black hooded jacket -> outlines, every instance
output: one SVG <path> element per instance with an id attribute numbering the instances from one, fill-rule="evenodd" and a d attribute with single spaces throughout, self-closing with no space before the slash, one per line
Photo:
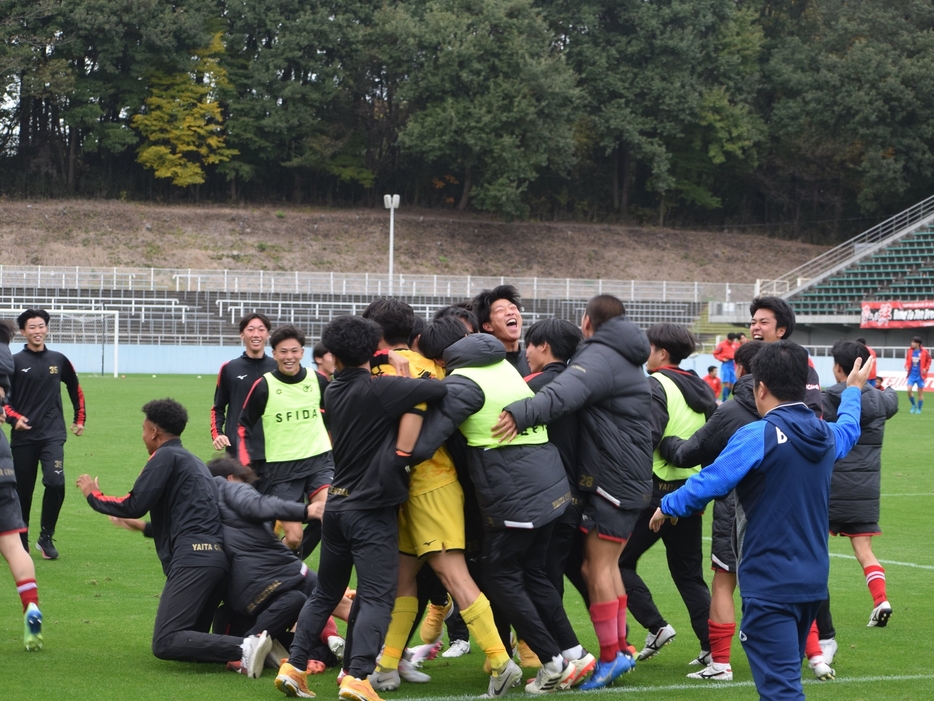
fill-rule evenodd
<path id="1" fill-rule="evenodd" d="M 857 524 L 878 523 L 880 514 L 879 509 L 881 458 L 885 421 L 895 415 L 898 409 L 898 397 L 891 387 L 881 391 L 868 385 L 863 387 L 861 395 L 860 438 L 848 454 L 835 463 L 831 483 L 829 517 L 830 523 Z M 846 389 L 846 383 L 838 383 L 823 391 L 823 418 L 829 422 L 836 422 L 842 392 Z"/>
<path id="2" fill-rule="evenodd" d="M 520 432 L 534 425 L 546 424 L 577 411 L 580 429 L 578 457 L 579 485 L 582 491 L 598 493 L 619 508 L 643 509 L 650 503 L 652 492 L 652 461 L 653 447 L 650 424 L 651 389 L 642 368 L 650 353 L 649 343 L 643 331 L 622 316 L 603 323 L 592 337 L 584 340 L 562 374 L 532 397 L 505 407 L 513 416 Z"/>
<path id="3" fill-rule="evenodd" d="M 214 477 L 219 497 L 218 502 L 226 552 L 230 565 L 227 595 L 224 600 L 238 613 L 251 616 L 270 596 L 301 587 L 305 579 L 303 562 L 274 535 L 270 523 L 276 520 L 299 522 L 306 521 L 306 507 L 303 503 L 286 501 L 274 496 L 262 495 L 250 484 L 229 481 L 221 477 Z"/>
<path id="4" fill-rule="evenodd" d="M 506 528 L 538 528 L 558 518 L 565 510 L 571 498 L 563 464 L 558 450 L 551 443 L 513 446 L 503 442 L 501 447 L 488 450 L 476 447 L 467 447 L 468 470 L 475 489 L 485 530 L 500 530 Z M 443 381 L 448 393 L 438 404 L 429 408 L 412 459 L 415 464 L 427 459 L 465 420 L 483 407 L 486 397 L 479 385 L 469 378 L 451 373 L 458 368 L 487 366 L 505 360 L 505 347 L 490 334 L 472 334 L 451 345 L 444 353 L 447 376 Z"/>

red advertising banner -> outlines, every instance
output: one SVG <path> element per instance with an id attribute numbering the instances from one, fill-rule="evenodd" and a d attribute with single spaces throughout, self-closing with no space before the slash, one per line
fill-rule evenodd
<path id="1" fill-rule="evenodd" d="M 897 301 L 870 301 L 862 303 L 861 328 L 913 328 L 934 326 L 934 300 L 905 302 Z"/>
<path id="2" fill-rule="evenodd" d="M 904 371 L 879 371 L 878 376 L 881 381 L 881 388 L 891 387 L 897 391 L 906 391 L 907 387 L 907 373 Z M 934 372 L 932 372 L 925 381 L 924 392 L 934 391 Z"/>

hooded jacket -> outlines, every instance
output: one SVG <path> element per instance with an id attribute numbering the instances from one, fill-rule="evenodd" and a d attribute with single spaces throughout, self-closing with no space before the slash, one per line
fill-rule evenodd
<path id="1" fill-rule="evenodd" d="M 269 523 L 276 520 L 306 522 L 306 507 L 303 503 L 286 501 L 274 496 L 262 495 L 248 483 L 228 481 L 222 477 L 213 477 L 218 491 L 218 502 L 226 552 L 230 565 L 227 594 L 224 600 L 242 615 L 254 615 L 271 596 L 303 586 L 306 573 L 313 575 L 299 558 L 276 538 Z"/>
<path id="2" fill-rule="evenodd" d="M 643 331 L 623 317 L 616 317 L 602 324 L 592 337 L 584 340 L 565 371 L 532 398 L 511 404 L 506 408 L 513 416 L 520 432 L 531 426 L 548 423 L 573 412 L 578 412 L 580 435 L 578 455 L 579 485 L 582 491 L 598 493 L 619 508 L 643 509 L 651 502 L 653 447 L 650 423 L 651 389 L 642 368 L 650 353 L 649 343 Z"/>
<path id="3" fill-rule="evenodd" d="M 681 467 L 688 467 L 699 464 L 705 467 L 714 462 L 737 431 L 750 423 L 760 420 L 755 401 L 752 374 L 747 374 L 738 378 L 733 387 L 733 399 L 721 404 L 703 427 L 686 440 L 673 436 L 662 439 L 659 448 L 660 454 L 672 464 Z M 726 497 L 718 498 L 714 506 L 714 516 L 712 524 L 712 535 L 716 539 L 732 540 L 735 509 L 735 496 L 731 491 Z"/>
<path id="4" fill-rule="evenodd" d="M 560 517 L 571 498 L 569 487 L 559 452 L 552 444 L 518 445 L 503 443 L 500 447 L 488 449 L 467 447 L 468 471 L 474 486 L 485 530 L 501 530 L 507 528 L 538 528 Z M 436 405 L 429 408 L 412 458 L 413 464 L 428 458 L 470 417 L 484 406 L 485 396 L 481 387 L 471 379 L 453 372 L 460 368 L 483 367 L 504 361 L 507 355 L 503 344 L 490 334 L 473 334 L 458 341 L 446 349 L 443 355 L 447 376 L 443 381 L 448 394 Z"/>
<path id="5" fill-rule="evenodd" d="M 855 524 L 860 523 L 877 523 L 879 519 L 879 510 L 881 459 L 885 421 L 895 415 L 898 409 L 898 396 L 891 387 L 881 391 L 867 384 L 862 390 L 860 419 L 861 433 L 859 440 L 847 456 L 835 463 L 831 486 L 829 519 L 831 523 Z M 837 422 L 841 394 L 846 388 L 845 383 L 837 383 L 823 392 L 823 414 L 826 421 Z"/>
<path id="6" fill-rule="evenodd" d="M 743 597 L 783 603 L 814 602 L 826 599 L 829 570 L 827 531 L 830 485 L 834 462 L 848 453 L 859 437 L 859 392 L 852 388 L 842 394 L 837 423 L 828 423 L 817 418 L 806 404 L 800 402 L 778 405 L 758 421 L 748 424 L 737 432 L 714 463 L 688 479 L 682 487 L 662 499 L 661 509 L 664 514 L 680 517 L 695 513 L 713 498 L 724 496 L 736 488 L 738 583 Z"/>

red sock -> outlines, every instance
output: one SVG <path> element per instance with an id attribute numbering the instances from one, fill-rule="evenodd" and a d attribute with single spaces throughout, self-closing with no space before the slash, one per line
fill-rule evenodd
<path id="1" fill-rule="evenodd" d="M 822 650 L 819 644 L 819 637 L 817 629 L 816 620 L 812 625 L 808 633 L 806 641 L 805 650 L 806 657 L 810 660 L 812 658 L 816 656 L 822 656 L 823 654 Z"/>
<path id="2" fill-rule="evenodd" d="M 617 629 L 619 600 L 591 604 L 589 611 L 594 627 L 600 649 L 600 659 L 604 662 L 611 662 L 616 659 L 619 649 L 619 637 Z"/>
<path id="3" fill-rule="evenodd" d="M 626 650 L 628 645 L 626 637 L 628 596 L 624 594 L 618 598 L 617 628 L 618 644 L 620 650 Z"/>
<path id="4" fill-rule="evenodd" d="M 865 579 L 876 606 L 887 600 L 885 570 L 879 565 L 871 565 L 864 568 Z"/>
<path id="5" fill-rule="evenodd" d="M 27 579 L 15 583 L 21 599 L 24 612 L 30 603 L 35 603 L 38 607 L 38 593 L 36 579 Z"/>
<path id="6" fill-rule="evenodd" d="M 732 638 L 735 632 L 735 623 L 719 623 L 709 620 L 708 622 L 710 649 L 712 661 L 721 664 L 730 664 Z"/>
<path id="7" fill-rule="evenodd" d="M 339 632 L 337 628 L 336 623 L 333 617 L 329 617 L 327 622 L 320 636 L 320 640 L 326 645 L 328 644 L 328 636 L 338 636 Z"/>

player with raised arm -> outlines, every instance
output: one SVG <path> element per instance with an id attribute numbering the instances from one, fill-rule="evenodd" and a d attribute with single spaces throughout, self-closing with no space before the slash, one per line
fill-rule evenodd
<path id="1" fill-rule="evenodd" d="M 677 519 L 699 511 L 712 499 L 724 496 L 735 488 L 738 550 L 738 579 L 743 601 L 743 614 L 740 636 L 761 698 L 773 700 L 805 699 L 800 676 L 807 635 L 821 605 L 828 595 L 829 556 L 826 533 L 831 480 L 835 461 L 847 454 L 859 438 L 860 392 L 868 377 L 871 361 L 861 369 L 858 360 L 847 380 L 848 388 L 842 393 L 837 424 L 819 420 L 804 402 L 809 365 L 806 349 L 788 341 L 778 341 L 762 348 L 752 364 L 755 399 L 761 419 L 740 428 L 714 463 L 688 479 L 684 486 L 664 497 L 649 525 L 656 531 L 666 519 Z"/>

